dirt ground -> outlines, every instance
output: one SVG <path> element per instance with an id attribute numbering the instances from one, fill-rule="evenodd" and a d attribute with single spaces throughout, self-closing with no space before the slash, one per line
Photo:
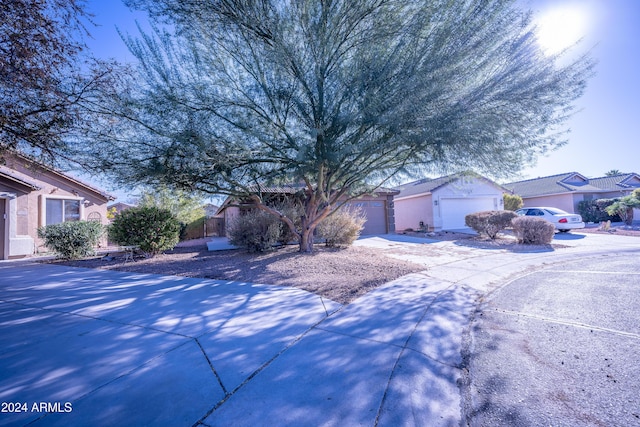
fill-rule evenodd
<path id="1" fill-rule="evenodd" d="M 297 287 L 317 294 L 343 304 L 347 304 L 376 287 L 412 272 L 425 271 L 425 266 L 392 258 L 390 252 L 361 247 L 352 247 L 341 249 L 327 248 L 323 245 L 317 245 L 314 254 L 302 254 L 297 251 L 297 246 L 289 246 L 261 254 L 250 254 L 243 250 L 207 251 L 205 239 L 182 242 L 174 249 L 148 259 L 139 256 L 132 262 L 124 262 L 124 254 L 111 252 L 108 256 L 100 256 L 77 261 L 53 261 L 61 264 L 79 267 L 109 269 L 121 271 L 205 278 Z M 493 241 L 461 233 L 441 232 L 426 236 L 422 233 L 410 233 L 414 236 L 440 240 L 454 241 L 460 246 L 493 249 L 506 249 L 514 252 L 536 250 L 530 245 L 518 245 L 513 238 L 507 235 Z M 640 231 L 627 230 L 611 232 L 619 235 L 640 235 Z M 579 230 L 591 233 L 602 233 L 594 228 Z M 558 244 L 546 245 L 557 249 L 564 246 Z"/>
<path id="2" fill-rule="evenodd" d="M 385 283 L 407 274 L 424 270 L 424 266 L 390 258 L 375 250 L 367 248 L 353 247 L 342 249 L 331 249 L 319 245 L 313 254 L 300 254 L 296 246 L 289 246 L 261 254 L 250 254 L 241 249 L 209 252 L 204 245 L 186 245 L 148 259 L 136 258 L 134 262 L 124 262 L 124 257 L 120 254 L 92 258 L 76 261 L 54 261 L 61 264 L 79 267 L 109 269 L 121 271 L 206 278 L 254 283 L 297 287 L 323 296 L 343 304 L 347 304 L 367 292 Z"/>
<path id="3" fill-rule="evenodd" d="M 585 228 L 578 231 L 579 232 L 591 233 L 596 234 L 610 234 L 628 236 L 635 236 L 640 237 L 640 226 L 626 226 L 619 224 L 611 226 L 611 227 L 608 231 L 602 230 L 596 225 L 590 225 Z"/>

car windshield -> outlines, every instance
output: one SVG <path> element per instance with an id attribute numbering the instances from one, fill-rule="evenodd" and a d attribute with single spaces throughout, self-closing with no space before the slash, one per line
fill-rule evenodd
<path id="1" fill-rule="evenodd" d="M 554 208 L 546 208 L 545 210 L 553 215 L 557 215 L 568 214 L 568 213 L 562 210 Z"/>

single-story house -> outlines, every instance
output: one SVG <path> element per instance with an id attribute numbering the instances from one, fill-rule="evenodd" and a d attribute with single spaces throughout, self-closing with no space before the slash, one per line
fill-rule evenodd
<path id="1" fill-rule="evenodd" d="M 640 175 L 636 173 L 631 173 L 595 178 L 588 178 L 576 171 L 562 174 L 514 182 L 502 185 L 511 192 L 522 197 L 525 207 L 540 206 L 556 207 L 571 213 L 577 213 L 578 202 L 585 200 L 593 200 L 605 198 L 616 198 L 628 195 L 634 190 L 640 187 Z"/>
<path id="2" fill-rule="evenodd" d="M 366 195 L 350 201 L 345 204 L 361 208 L 366 217 L 366 220 L 361 235 L 385 234 L 395 232 L 394 197 L 398 192 L 391 189 L 377 189 L 374 195 Z M 251 209 L 250 203 L 239 202 L 236 198 L 228 197 L 218 210 L 215 216 L 219 218 L 224 218 L 225 227 L 227 230 L 230 223 L 241 213 L 243 209 Z M 276 200 L 286 198 L 300 191 L 300 188 L 295 186 L 281 186 L 277 187 L 266 187 L 261 189 L 262 194 L 269 196 Z"/>
<path id="3" fill-rule="evenodd" d="M 125 210 L 126 210 L 136 206 L 134 205 L 121 202 L 116 202 L 118 203 L 114 203 L 107 206 L 107 210 L 109 211 L 113 211 L 114 214 L 118 214 Z"/>
<path id="4" fill-rule="evenodd" d="M 465 222 L 465 216 L 474 212 L 503 209 L 503 195 L 506 191 L 503 187 L 488 179 L 477 174 L 468 172 L 454 174 L 433 179 L 427 178 L 405 184 L 395 188 L 400 192 L 394 197 L 396 230 L 421 229 L 434 231 L 462 229 L 467 228 Z"/>
<path id="5" fill-rule="evenodd" d="M 78 220 L 92 220 L 107 224 L 107 203 L 115 198 L 105 192 L 75 178 L 16 153 L 4 153 L 4 164 L 0 166 L 0 259 L 18 258 L 34 254 L 42 244 L 37 235 L 37 228 L 45 225 Z"/>

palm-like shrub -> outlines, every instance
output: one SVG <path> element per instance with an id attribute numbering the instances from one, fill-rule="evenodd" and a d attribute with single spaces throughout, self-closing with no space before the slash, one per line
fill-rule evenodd
<path id="1" fill-rule="evenodd" d="M 148 206 L 129 208 L 116 215 L 108 230 L 110 241 L 123 246 L 137 246 L 149 256 L 153 256 L 165 250 L 173 248 L 179 241 L 179 235 L 181 227 L 180 223 L 177 219 L 169 210 Z"/>

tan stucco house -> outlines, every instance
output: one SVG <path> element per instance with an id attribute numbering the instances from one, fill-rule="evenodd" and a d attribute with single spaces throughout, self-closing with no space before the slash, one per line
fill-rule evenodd
<path id="1" fill-rule="evenodd" d="M 577 213 L 578 202 L 607 198 L 616 198 L 628 195 L 634 190 L 640 187 L 640 175 L 636 173 L 630 173 L 594 178 L 588 178 L 576 171 L 556 175 L 509 183 L 502 185 L 512 193 L 518 195 L 523 199 L 524 207 L 544 206 L 555 207 L 571 213 Z"/>
<path id="2" fill-rule="evenodd" d="M 107 203 L 115 198 L 111 195 L 71 176 L 15 153 L 3 153 L 4 164 L 0 165 L 0 260 L 29 256 L 39 251 L 42 243 L 37 236 L 37 228 L 45 225 L 78 220 L 92 220 L 107 224 Z"/>
<path id="3" fill-rule="evenodd" d="M 455 174 L 437 178 L 427 178 L 405 184 L 395 188 L 400 192 L 394 198 L 396 227 L 397 231 L 423 229 L 432 231 L 466 229 L 465 216 L 474 212 L 503 209 L 503 195 L 506 191 L 503 187 L 488 179 L 477 174 L 468 172 Z"/>

